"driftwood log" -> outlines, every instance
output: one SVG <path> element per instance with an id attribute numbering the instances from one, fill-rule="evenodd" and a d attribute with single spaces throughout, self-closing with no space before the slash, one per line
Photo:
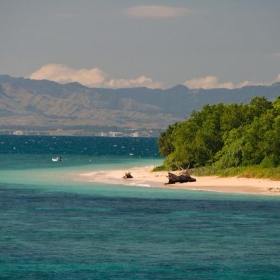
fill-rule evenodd
<path id="1" fill-rule="evenodd" d="M 179 183 L 191 182 L 195 182 L 196 180 L 196 179 L 190 176 L 188 172 L 186 172 L 186 174 L 177 175 L 170 172 L 168 172 L 168 176 L 167 176 L 169 180 L 170 181 L 166 184 L 174 184 L 178 182 Z"/>
<path id="2" fill-rule="evenodd" d="M 125 179 L 129 178 L 133 178 L 133 177 L 130 172 L 126 172 L 124 176 L 122 177 Z"/>

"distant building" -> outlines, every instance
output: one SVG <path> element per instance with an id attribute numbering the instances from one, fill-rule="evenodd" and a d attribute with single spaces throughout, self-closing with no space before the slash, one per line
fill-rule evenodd
<path id="1" fill-rule="evenodd" d="M 131 133 L 131 137 L 139 137 L 139 132 L 137 131 L 138 132 L 133 132 Z"/>
<path id="2" fill-rule="evenodd" d="M 114 132 L 110 131 L 109 134 L 109 136 L 115 137 L 119 136 L 123 136 L 123 132 Z"/>
<path id="3" fill-rule="evenodd" d="M 23 132 L 20 130 L 16 131 L 15 131 L 11 134 L 16 135 L 23 135 Z"/>

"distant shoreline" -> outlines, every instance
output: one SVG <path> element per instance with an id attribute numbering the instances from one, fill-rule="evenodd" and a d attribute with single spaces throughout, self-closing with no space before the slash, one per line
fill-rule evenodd
<path id="1" fill-rule="evenodd" d="M 231 193 L 248 194 L 271 195 L 280 195 L 280 181 L 274 181 L 266 179 L 256 179 L 232 177 L 223 178 L 214 176 L 191 176 L 196 178 L 196 182 L 168 184 L 167 171 L 152 172 L 153 167 L 137 167 L 125 170 L 124 169 L 118 170 L 108 170 L 96 171 L 80 174 L 79 181 L 94 182 L 116 184 L 121 184 L 139 186 L 155 187 L 175 189 L 183 189 L 218 192 Z M 123 177 L 126 172 L 131 172 L 133 178 L 125 179 Z"/>

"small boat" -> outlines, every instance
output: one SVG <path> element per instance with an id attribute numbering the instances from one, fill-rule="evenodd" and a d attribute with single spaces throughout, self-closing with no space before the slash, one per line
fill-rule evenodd
<path id="1" fill-rule="evenodd" d="M 52 161 L 57 162 L 57 161 L 61 161 L 63 159 L 60 157 L 56 157 L 52 158 Z"/>

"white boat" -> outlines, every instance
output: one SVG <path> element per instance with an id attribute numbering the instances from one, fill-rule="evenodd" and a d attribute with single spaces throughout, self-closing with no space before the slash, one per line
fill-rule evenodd
<path id="1" fill-rule="evenodd" d="M 56 157 L 52 158 L 52 161 L 57 162 L 57 161 L 61 161 L 63 159 L 60 157 Z"/>

